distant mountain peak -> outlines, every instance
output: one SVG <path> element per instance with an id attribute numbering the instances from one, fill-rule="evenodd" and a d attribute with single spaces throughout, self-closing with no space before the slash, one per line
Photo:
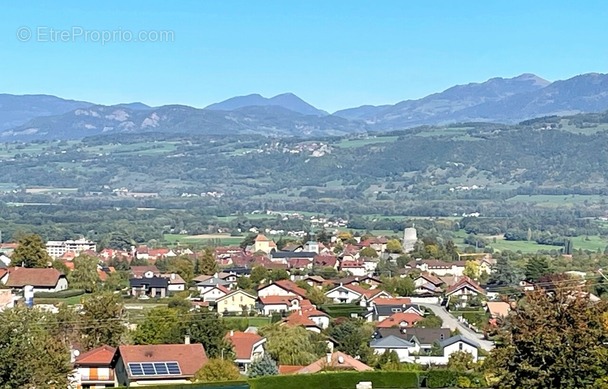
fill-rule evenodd
<path id="1" fill-rule="evenodd" d="M 527 81 L 529 80 L 534 81 L 536 85 L 545 86 L 549 85 L 551 82 L 536 75 L 532 73 L 524 73 L 520 75 L 513 78 L 513 80 Z"/>
<path id="2" fill-rule="evenodd" d="M 256 106 L 277 106 L 305 115 L 323 116 L 327 115 L 327 112 L 320 110 L 306 102 L 292 92 L 286 92 L 270 98 L 266 98 L 259 94 L 251 94 L 243 96 L 238 96 L 225 100 L 221 102 L 209 105 L 204 109 L 213 110 L 220 110 L 231 111 L 247 107 Z"/>

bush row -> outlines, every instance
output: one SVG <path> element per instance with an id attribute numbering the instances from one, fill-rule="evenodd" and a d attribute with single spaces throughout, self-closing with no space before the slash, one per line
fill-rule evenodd
<path id="1" fill-rule="evenodd" d="M 279 389 L 302 388 L 320 388 L 343 389 L 354 389 L 358 383 L 363 381 L 372 382 L 373 388 L 390 388 L 394 389 L 409 388 L 419 388 L 419 376 L 418 372 L 393 372 L 372 371 L 368 372 L 331 372 L 312 374 L 270 376 L 249 380 L 250 389 Z"/>
<path id="2" fill-rule="evenodd" d="M 55 292 L 36 292 L 33 297 L 48 298 L 66 298 L 83 295 L 85 291 L 81 289 L 69 289 L 71 290 L 66 290 Z"/>

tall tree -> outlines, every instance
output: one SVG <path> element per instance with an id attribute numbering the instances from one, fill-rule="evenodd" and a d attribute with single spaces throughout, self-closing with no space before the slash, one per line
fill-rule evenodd
<path id="1" fill-rule="evenodd" d="M 254 285 L 259 285 L 262 281 L 268 277 L 268 271 L 265 267 L 261 266 L 255 266 L 251 271 L 250 277 L 251 281 Z"/>
<path id="2" fill-rule="evenodd" d="M 467 262 L 466 260 L 465 268 L 463 272 L 464 275 L 472 279 L 476 280 L 479 278 L 480 274 L 480 267 L 476 260 L 469 260 Z"/>
<path id="3" fill-rule="evenodd" d="M 495 386 L 502 389 L 521 388 L 596 388 L 596 382 L 606 376 L 608 371 L 608 350 L 606 343 L 608 339 L 607 301 L 591 302 L 587 293 L 582 289 L 577 281 L 562 280 L 559 287 L 550 292 L 540 288 L 527 294 L 524 299 L 510 314 L 499 331 L 500 341 L 487 362 L 487 367 L 496 377 Z"/>
<path id="4" fill-rule="evenodd" d="M 181 311 L 177 309 L 165 307 L 157 307 L 147 312 L 143 322 L 138 325 L 133 336 L 133 341 L 137 344 L 171 344 L 182 343 L 187 329 L 187 323 L 180 315 Z"/>
<path id="5" fill-rule="evenodd" d="M 185 282 L 190 282 L 194 276 L 194 265 L 193 261 L 186 257 L 177 257 L 173 258 L 169 261 L 168 268 L 168 272 L 179 274 L 183 278 Z"/>
<path id="6" fill-rule="evenodd" d="M 68 378 L 72 370 L 70 359 L 69 345 L 60 338 L 52 334 L 49 330 L 53 325 L 53 318 L 47 313 L 40 310 L 17 307 L 0 312 L 0 360 L 4 361 L 0 365 L 0 388 L 53 388 L 68 387 Z"/>
<path id="7" fill-rule="evenodd" d="M 403 247 L 401 242 L 397 239 L 392 239 L 387 242 L 386 249 L 389 253 L 393 253 L 395 254 L 402 253 L 403 251 Z"/>
<path id="8" fill-rule="evenodd" d="M 295 327 L 277 326 L 276 324 L 261 329 L 260 333 L 267 338 L 267 351 L 273 359 L 275 359 L 279 364 L 294 365 L 308 365 L 318 358 L 316 351 L 315 346 L 311 340 L 311 333 L 302 327 Z"/>
<path id="9" fill-rule="evenodd" d="M 509 258 L 505 256 L 500 256 L 497 260 L 495 265 L 493 271 L 490 276 L 490 281 L 494 283 L 502 285 L 515 286 L 521 279 L 519 275 L 517 270 L 511 265 Z"/>
<path id="10" fill-rule="evenodd" d="M 218 358 L 222 357 L 227 358 L 233 354 L 232 344 L 224 338 L 227 332 L 225 324 L 221 318 L 216 313 L 200 313 L 193 316 L 189 324 L 188 330 L 190 334 L 192 342 L 204 344 L 203 345 L 209 358 Z"/>
<path id="11" fill-rule="evenodd" d="M 215 257 L 213 248 L 207 247 L 204 251 L 202 256 L 199 260 L 199 269 L 200 274 L 212 275 L 218 272 L 219 268 Z"/>
<path id="12" fill-rule="evenodd" d="M 546 258 L 542 256 L 532 258 L 528 259 L 525 270 L 525 276 L 528 281 L 537 281 L 542 277 L 550 273 L 549 269 L 549 265 Z"/>
<path id="13" fill-rule="evenodd" d="M 124 306 L 120 295 L 108 292 L 94 294 L 84 300 L 81 314 L 82 326 L 81 331 L 85 348 L 90 349 L 106 344 L 115 347 L 119 345 L 127 329 L 124 320 Z"/>
<path id="14" fill-rule="evenodd" d="M 82 289 L 89 293 L 93 292 L 99 287 L 100 279 L 98 272 L 98 259 L 87 255 L 80 255 L 74 259 L 74 270 L 67 276 L 70 282 L 70 286 L 77 289 Z"/>
<path id="15" fill-rule="evenodd" d="M 11 257 L 11 264 L 15 266 L 22 266 L 32 268 L 43 268 L 52 263 L 52 259 L 48 254 L 46 250 L 46 244 L 39 235 L 33 234 L 28 234 L 23 236 L 18 240 L 18 244 Z"/>

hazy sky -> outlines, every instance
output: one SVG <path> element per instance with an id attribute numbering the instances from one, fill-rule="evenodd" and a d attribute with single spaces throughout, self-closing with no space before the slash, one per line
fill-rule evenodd
<path id="1" fill-rule="evenodd" d="M 608 65 L 607 30 L 608 8 L 603 1 L 386 1 L 312 1 L 108 1 L 24 1 L 3 1 L 0 7 L 0 93 L 43 93 L 107 104 L 138 101 L 153 105 L 177 103 L 200 107 L 237 95 L 259 93 L 268 97 L 285 92 L 292 92 L 314 105 L 329 111 L 365 104 L 381 104 L 422 97 L 459 83 L 478 82 L 495 76 L 510 77 L 529 71 L 549 80 L 561 79 L 588 72 L 605 72 Z"/>

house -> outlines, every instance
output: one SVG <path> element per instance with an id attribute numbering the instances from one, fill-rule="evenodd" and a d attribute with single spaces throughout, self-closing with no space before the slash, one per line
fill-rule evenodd
<path id="1" fill-rule="evenodd" d="M 235 362 L 241 371 L 247 373 L 248 369 L 252 362 L 260 359 L 264 356 L 266 339 L 256 333 L 236 331 L 231 330 L 224 338 L 233 345 L 233 349 L 235 353 Z"/>
<path id="2" fill-rule="evenodd" d="M 391 328 L 377 328 L 372 338 L 376 339 L 385 338 L 391 336 L 397 337 L 413 344 L 413 345 L 409 350 L 410 355 L 411 353 L 429 354 L 434 345 L 438 346 L 440 342 L 451 337 L 451 332 L 449 328 L 419 328 L 415 327 L 407 328 L 389 327 Z"/>
<path id="3" fill-rule="evenodd" d="M 269 254 L 277 249 L 276 243 L 272 241 L 262 234 L 258 234 L 255 239 L 252 248 L 252 252 L 263 252 Z"/>
<path id="4" fill-rule="evenodd" d="M 272 296 L 258 296 L 258 303 L 257 307 L 260 312 L 265 315 L 271 315 L 276 312 L 277 313 L 293 311 L 300 309 L 300 304 L 302 300 L 299 296 Z"/>
<path id="5" fill-rule="evenodd" d="M 297 371 L 296 374 L 302 374 L 315 373 L 326 370 L 352 370 L 361 372 L 373 370 L 373 368 L 346 354 L 341 352 L 336 352 L 332 353 L 329 353 L 324 357 Z"/>
<path id="6" fill-rule="evenodd" d="M 151 277 L 155 275 L 158 276 L 161 274 L 159 270 L 156 266 L 151 265 L 149 266 L 131 266 L 130 271 L 131 276 L 132 278 L 136 278 Z"/>
<path id="7" fill-rule="evenodd" d="M 392 335 L 388 335 L 390 336 L 374 339 L 370 342 L 370 346 L 375 354 L 381 354 L 388 352 L 394 351 L 397 353 L 400 362 L 413 362 L 413 358 L 410 357 L 410 350 L 415 349 L 416 345 L 412 342 L 399 337 Z"/>
<path id="8" fill-rule="evenodd" d="M 219 272 L 216 277 L 224 281 L 229 285 L 226 285 L 230 288 L 236 285 L 239 277 L 235 272 Z"/>
<path id="9" fill-rule="evenodd" d="M 4 311 L 6 309 L 14 308 L 15 302 L 19 297 L 13 295 L 11 290 L 9 289 L 0 289 L 0 312 Z"/>
<path id="10" fill-rule="evenodd" d="M 328 268 L 326 267 L 337 269 L 338 265 L 338 261 L 335 255 L 316 255 L 313 259 L 313 267 L 316 268 Z"/>
<path id="11" fill-rule="evenodd" d="M 203 301 L 210 302 L 214 302 L 219 298 L 223 297 L 230 293 L 230 290 L 224 286 L 220 285 L 216 285 L 216 286 L 208 288 L 203 293 L 199 294 Z"/>
<path id="12" fill-rule="evenodd" d="M 141 278 L 131 278 L 129 282 L 131 290 L 131 295 L 138 298 L 145 296 L 153 298 L 161 297 L 162 298 L 168 296 L 169 279 L 167 278 L 154 275 L 149 276 L 153 272 L 147 272 L 145 277 Z"/>
<path id="13" fill-rule="evenodd" d="M 168 292 L 175 292 L 184 291 L 185 289 L 186 283 L 180 275 L 175 273 L 170 273 L 172 274 L 161 274 L 160 276 L 164 278 L 168 279 Z"/>
<path id="14" fill-rule="evenodd" d="M 455 298 L 463 302 L 473 297 L 480 296 L 485 296 L 486 292 L 474 281 L 468 277 L 463 277 L 458 283 L 452 286 L 448 287 L 446 291 L 445 296 L 451 299 Z"/>
<path id="15" fill-rule="evenodd" d="M 309 276 L 305 278 L 304 277 L 304 282 L 306 282 L 309 286 L 317 288 L 321 288 L 326 285 L 330 284 L 334 284 L 331 281 L 327 280 L 320 276 Z"/>
<path id="16" fill-rule="evenodd" d="M 7 287 L 15 289 L 22 289 L 27 285 L 32 286 L 34 292 L 56 292 L 68 289 L 68 281 L 64 274 L 53 268 L 31 268 L 17 267 L 9 270 L 8 279 L 6 283 Z"/>
<path id="17" fill-rule="evenodd" d="M 336 303 L 351 304 L 355 302 L 360 300 L 363 295 L 362 291 L 356 286 L 352 285 L 350 286 L 340 285 L 324 293 L 326 297 Z"/>
<path id="18" fill-rule="evenodd" d="M 411 303 L 410 298 L 383 298 L 374 300 L 372 304 L 371 309 L 366 316 L 368 321 L 382 321 L 396 313 L 413 313 L 422 316 L 425 314 L 419 305 Z"/>
<path id="19" fill-rule="evenodd" d="M 399 312 L 392 315 L 380 322 L 375 326 L 378 328 L 390 328 L 395 327 L 397 328 L 412 327 L 419 321 L 423 320 L 423 316 L 416 313 L 408 312 Z"/>
<path id="20" fill-rule="evenodd" d="M 366 275 L 364 276 L 352 276 L 335 280 L 334 283 L 336 285 L 357 285 L 366 284 L 371 289 L 375 289 L 379 287 L 383 282 L 378 278 L 373 276 Z"/>
<path id="21" fill-rule="evenodd" d="M 368 274 L 368 272 L 364 261 L 357 261 L 359 260 L 351 261 L 344 261 L 344 260 L 340 262 L 339 270 L 347 272 L 355 276 L 364 276 Z"/>
<path id="22" fill-rule="evenodd" d="M 508 316 L 509 312 L 511 311 L 511 307 L 510 303 L 501 301 L 488 301 L 486 304 L 486 310 L 490 315 L 491 318 L 494 319 L 504 318 Z"/>
<path id="23" fill-rule="evenodd" d="M 115 358 L 116 362 L 115 369 L 116 379 L 119 386 L 140 386 L 160 384 L 166 385 L 189 384 L 195 373 L 209 360 L 202 344 L 162 344 L 160 345 L 127 345 L 119 346 Z"/>
<path id="24" fill-rule="evenodd" d="M 300 310 L 294 312 L 282 321 L 282 325 L 295 326 L 301 326 L 311 331 L 319 333 L 324 329 L 325 329 L 329 326 L 330 318 L 326 313 L 318 310 L 313 305 L 305 306 L 304 301 L 301 304 Z"/>
<path id="25" fill-rule="evenodd" d="M 217 313 L 221 314 L 230 313 L 234 313 L 241 314 L 244 310 L 251 312 L 255 310 L 256 297 L 247 293 L 242 290 L 234 290 L 225 295 L 220 297 L 215 300 Z"/>
<path id="26" fill-rule="evenodd" d="M 443 281 L 439 278 L 432 274 L 428 272 L 421 272 L 414 280 L 414 284 L 416 288 L 421 287 L 426 284 L 430 284 L 436 287 L 440 287 L 443 283 Z"/>
<path id="27" fill-rule="evenodd" d="M 443 356 L 446 364 L 449 359 L 450 355 L 457 352 L 466 352 L 470 353 L 473 357 L 473 361 L 476 362 L 478 357 L 479 344 L 461 335 L 457 335 L 444 340 L 438 343 L 443 351 Z"/>
<path id="28" fill-rule="evenodd" d="M 114 358 L 116 354 L 116 348 L 104 345 L 79 355 L 75 358 L 74 365 L 73 383 L 78 388 L 107 388 L 117 386 L 114 368 Z"/>
<path id="29" fill-rule="evenodd" d="M 466 265 L 466 261 L 460 261 L 448 262 L 437 260 L 415 260 L 410 262 L 405 266 L 411 269 L 418 269 L 424 272 L 430 272 L 438 276 L 452 275 L 457 276 L 462 276 Z"/>
<path id="30" fill-rule="evenodd" d="M 305 299 L 307 293 L 306 290 L 300 287 L 292 281 L 288 280 L 279 280 L 272 283 L 268 285 L 260 287 L 258 290 L 258 297 L 276 296 L 280 296 L 293 297 L 298 296 Z"/>
<path id="31" fill-rule="evenodd" d="M 209 291 L 218 287 L 221 287 L 227 289 L 231 283 L 217 276 L 217 274 L 213 276 L 205 276 L 206 278 L 202 276 L 195 278 L 196 286 L 201 296 L 205 294 Z"/>

